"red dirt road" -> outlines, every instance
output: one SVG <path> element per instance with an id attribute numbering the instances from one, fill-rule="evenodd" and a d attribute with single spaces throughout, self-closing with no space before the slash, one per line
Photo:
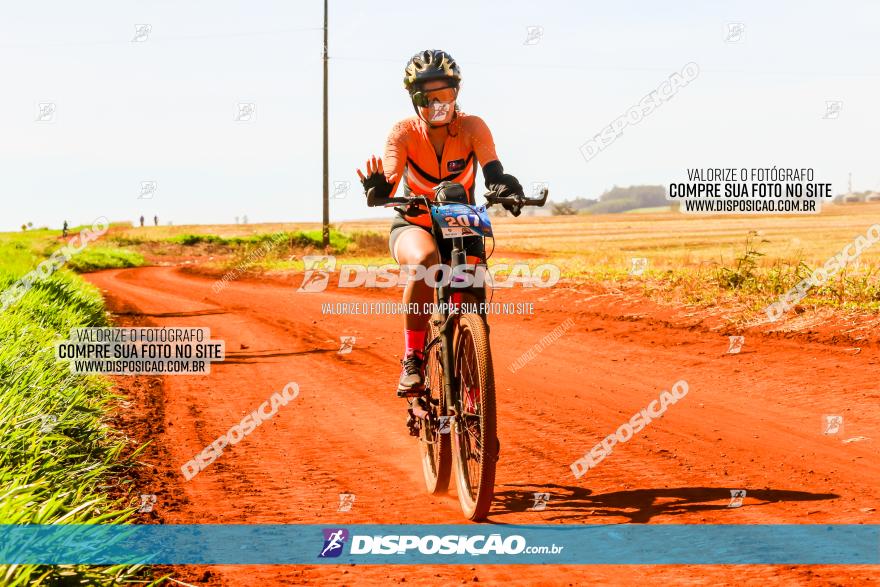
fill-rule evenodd
<path id="1" fill-rule="evenodd" d="M 543 524 L 618 523 L 877 523 L 880 492 L 878 346 L 870 343 L 861 349 L 748 333 L 742 354 L 727 355 L 728 338 L 719 330 L 657 318 L 653 305 L 624 296 L 558 287 L 496 291 L 494 302 L 534 302 L 534 316 L 490 316 L 491 336 L 499 404 L 498 424 L 501 450 L 491 522 Z M 404 404 L 394 394 L 402 342 L 400 316 L 322 314 L 322 303 L 399 301 L 400 290 L 330 289 L 319 293 L 298 293 L 295 281 L 236 281 L 214 294 L 214 279 L 186 273 L 173 266 L 96 272 L 86 277 L 101 288 L 121 324 L 210 327 L 212 336 L 226 341 L 227 361 L 213 364 L 211 376 L 168 376 L 161 378 L 116 378 L 133 399 L 140 423 L 131 436 L 156 442 L 147 459 L 154 468 L 143 493 L 157 493 L 156 519 L 165 523 L 464 523 L 454 493 L 439 499 L 425 494 L 416 441 L 406 433 Z M 876 582 L 878 567 L 724 566 L 615 566 L 247 567 L 219 566 L 208 569 L 174 568 L 174 576 L 191 583 L 235 585 L 391 583 L 456 584 L 466 581 L 515 584 L 669 584 L 860 584 Z M 184 480 L 179 467 L 291 380 L 299 384 L 301 395 L 190 481 Z M 681 378 L 688 382 L 689 394 L 579 480 L 574 478 L 569 465 Z M 507 366 L 570 316 L 575 325 L 514 375 Z M 844 432 L 823 435 L 822 420 L 827 413 L 844 416 Z M 545 511 L 530 511 L 535 491 L 551 494 Z M 351 512 L 337 512 L 340 492 L 357 495 Z M 732 488 L 748 490 L 742 508 L 728 508 Z M 351 354 L 336 354 L 342 334 L 357 337 Z"/>

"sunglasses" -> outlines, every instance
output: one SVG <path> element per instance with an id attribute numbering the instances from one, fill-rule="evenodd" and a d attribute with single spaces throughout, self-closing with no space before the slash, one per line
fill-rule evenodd
<path id="1" fill-rule="evenodd" d="M 434 101 L 445 102 L 451 102 L 456 99 L 458 90 L 452 86 L 435 90 L 425 91 L 419 91 L 412 94 L 413 103 L 417 106 L 422 107 L 427 107 L 429 103 Z"/>

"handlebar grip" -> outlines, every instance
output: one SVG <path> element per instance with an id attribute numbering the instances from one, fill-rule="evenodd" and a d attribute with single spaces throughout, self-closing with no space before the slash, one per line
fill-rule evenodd
<path id="1" fill-rule="evenodd" d="M 498 196 L 493 192 L 487 192 L 484 196 L 490 204 L 493 203 L 503 204 L 507 203 L 512 204 L 517 203 L 521 206 L 543 206 L 546 202 L 549 192 L 549 188 L 545 187 L 541 189 L 541 197 L 537 198 L 528 198 L 524 196 L 515 195 L 511 196 Z"/>
<path id="2" fill-rule="evenodd" d="M 527 199 L 526 202 L 527 205 L 543 206 L 548 198 L 549 190 L 546 186 L 541 189 L 541 197 L 538 199 Z"/>
<path id="3" fill-rule="evenodd" d="M 376 193 L 374 188 L 369 188 L 366 193 L 367 201 L 367 205 L 370 207 L 383 206 L 388 202 L 385 202 L 386 198 L 380 198 Z"/>
<path id="4" fill-rule="evenodd" d="M 399 197 L 384 197 L 377 195 L 374 188 L 369 188 L 366 193 L 368 207 L 387 206 L 398 204 L 410 204 L 410 199 Z"/>

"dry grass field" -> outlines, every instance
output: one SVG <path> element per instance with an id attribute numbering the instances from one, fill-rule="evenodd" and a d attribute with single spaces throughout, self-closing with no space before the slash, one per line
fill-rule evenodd
<path id="1" fill-rule="evenodd" d="M 556 263 L 565 278 L 596 283 L 639 285 L 648 296 L 699 306 L 734 300 L 757 309 L 793 286 L 880 220 L 880 203 L 843 205 L 826 205 L 822 214 L 806 216 L 686 216 L 676 212 L 540 217 L 492 217 L 497 241 L 490 264 L 525 260 L 532 266 L 543 263 Z M 847 266 L 822 288 L 814 288 L 806 304 L 874 310 L 880 307 L 880 285 L 876 276 L 880 260 L 880 247 L 867 249 L 859 260 Z M 121 244 L 156 244 L 194 234 L 245 238 L 268 233 L 302 231 L 312 235 L 320 235 L 319 223 L 274 223 L 242 225 L 203 225 L 127 228 L 114 232 Z M 392 263 L 385 244 L 390 219 L 334 223 L 334 230 L 353 237 L 343 253 L 349 262 L 372 264 Z M 282 250 L 258 258 L 248 266 L 253 271 L 281 271 L 302 269 L 301 251 Z M 246 251 L 224 256 L 220 250 L 208 248 L 208 253 L 216 256 L 211 263 L 221 266 L 239 263 Z M 633 259 L 647 259 L 645 271 L 636 275 L 632 273 Z M 177 256 L 186 253 L 178 248 L 173 252 Z M 204 256 L 205 249 L 191 252 Z"/>
<path id="2" fill-rule="evenodd" d="M 826 204 L 822 214 L 807 216 L 685 216 L 677 212 L 541 217 L 500 217 L 492 219 L 496 235 L 497 252 L 527 253 L 546 258 L 571 259 L 582 264 L 584 270 L 597 267 L 629 266 L 631 257 L 648 257 L 650 269 L 671 269 L 729 262 L 744 252 L 746 240 L 752 232 L 756 247 L 767 256 L 760 263 L 769 267 L 776 261 L 820 263 L 875 223 L 880 223 L 880 203 L 839 206 Z M 186 234 L 204 234 L 225 237 L 244 237 L 281 231 L 320 231 L 320 223 L 266 223 L 243 225 L 185 225 L 125 229 L 118 234 L 134 239 L 162 240 Z M 333 227 L 344 233 L 369 232 L 387 233 L 389 220 L 334 222 Z M 863 257 L 863 262 L 880 259 L 880 250 L 869 250 Z"/>

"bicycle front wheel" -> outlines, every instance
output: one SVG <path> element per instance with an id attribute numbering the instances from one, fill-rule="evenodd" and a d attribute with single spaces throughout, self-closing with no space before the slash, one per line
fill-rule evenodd
<path id="1" fill-rule="evenodd" d="M 498 448 L 496 432 L 496 408 L 494 379 L 487 327 L 483 319 L 477 314 L 464 314 L 459 319 L 455 348 L 455 371 L 457 388 L 454 399 L 456 414 L 453 436 L 456 484 L 461 507 L 466 517 L 472 520 L 481 520 L 488 514 L 494 495 L 494 486 Z"/>

